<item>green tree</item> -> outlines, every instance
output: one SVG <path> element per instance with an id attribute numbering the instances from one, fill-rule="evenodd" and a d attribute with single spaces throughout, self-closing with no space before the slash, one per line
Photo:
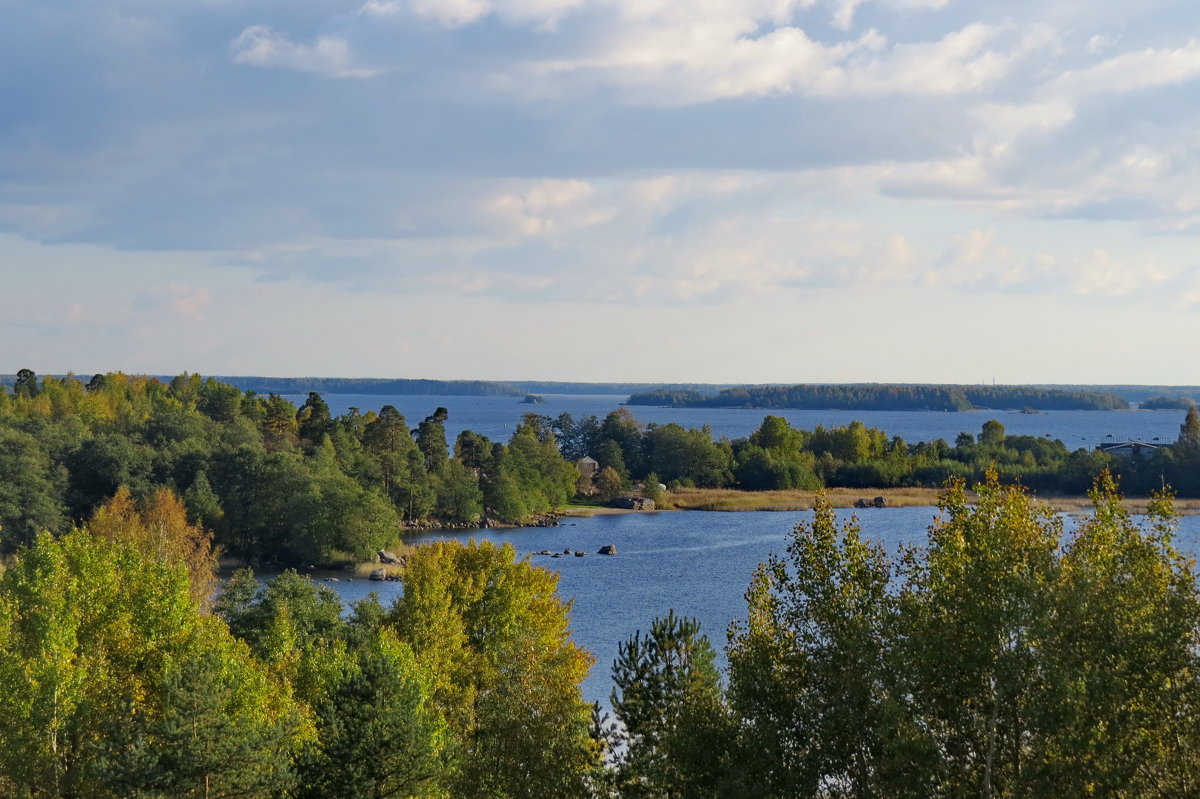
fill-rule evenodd
<path id="1" fill-rule="evenodd" d="M 362 440 L 364 450 L 372 456 L 378 464 L 383 493 L 395 504 L 399 502 L 402 485 L 410 479 L 408 472 L 409 453 L 416 449 L 404 417 L 391 405 L 386 405 L 381 408 L 377 417 L 364 426 Z"/>
<path id="2" fill-rule="evenodd" d="M 0 426 L 0 551 L 10 552 L 20 546 L 31 544 L 39 531 L 65 532 L 67 523 L 63 499 L 66 481 L 66 472 L 55 464 L 43 445 L 37 438 L 28 433 Z"/>
<path id="3" fill-rule="evenodd" d="M 981 431 L 978 437 L 978 442 L 983 445 L 997 447 L 1005 444 L 1005 429 L 1002 423 L 995 420 L 989 420 L 983 424 Z"/>
<path id="4" fill-rule="evenodd" d="M 301 786 L 296 795 L 302 799 L 336 796 L 348 799 L 442 796 L 441 785 L 445 770 L 441 750 L 445 743 L 445 728 L 429 700 L 429 680 L 419 667 L 410 648 L 396 640 L 388 630 L 374 630 L 359 649 L 349 653 L 335 675 L 314 700 L 317 740 L 301 757 L 299 771 Z"/>
<path id="5" fill-rule="evenodd" d="M 306 733 L 300 712 L 262 666 L 251 658 L 244 644 L 231 638 L 221 622 L 209 617 L 201 621 L 192 642 L 193 649 L 167 665 L 150 708 L 127 696 L 122 713 L 108 720 L 92 770 L 116 795 L 148 799 L 274 797 L 293 784 L 292 761 Z"/>
<path id="6" fill-rule="evenodd" d="M 893 676 L 888 659 L 894 600 L 890 584 L 891 564 L 882 549 L 861 539 L 856 522 L 839 525 L 834 511 L 823 495 L 819 495 L 813 519 L 794 528 L 785 558 L 774 557 L 758 569 L 747 593 L 748 619 L 732 629 L 729 649 L 731 702 L 746 731 L 739 751 L 747 795 L 778 797 L 819 796 L 826 786 L 839 786 L 844 796 L 874 796 L 881 781 L 898 779 L 894 771 L 912 759 L 904 743 L 902 716 L 892 690 Z"/>
<path id="7" fill-rule="evenodd" d="M 1174 448 L 1184 459 L 1195 460 L 1200 459 L 1200 415 L 1197 411 L 1196 406 L 1192 405 L 1186 412 L 1184 421 L 1181 425 L 1179 435 Z"/>
<path id="8" fill-rule="evenodd" d="M 1001 485 L 994 471 L 977 489 L 977 501 L 969 502 L 963 483 L 955 483 L 939 503 L 945 517 L 931 528 L 927 551 L 909 553 L 902 568 L 908 583 L 900 594 L 899 648 L 893 665 L 901 679 L 900 695 L 909 696 L 930 757 L 921 769 L 944 796 L 1018 796 L 1030 758 L 1027 743 L 1037 686 L 1043 674 L 1038 661 L 1037 632 L 1053 604 L 1049 588 L 1056 580 L 1056 550 L 1063 533 L 1060 517 L 1035 505 L 1022 489 Z"/>
<path id="9" fill-rule="evenodd" d="M 201 469 L 196 474 L 192 482 L 185 492 L 183 498 L 188 511 L 189 519 L 195 524 L 211 529 L 220 523 L 223 513 L 220 499 L 213 489 L 205 470 Z"/>
<path id="10" fill-rule="evenodd" d="M 448 416 L 448 411 L 443 407 L 438 407 L 435 412 L 420 423 L 415 433 L 416 443 L 424 459 L 424 465 L 427 472 L 431 474 L 439 474 L 449 457 L 449 452 L 444 424 Z"/>
<path id="11" fill-rule="evenodd" d="M 16 373 L 16 377 L 14 385 L 14 394 L 18 397 L 32 398 L 37 396 L 39 392 L 37 377 L 36 373 L 31 370 L 26 368 L 22 368 Z"/>
<path id="12" fill-rule="evenodd" d="M 334 425 L 329 406 L 317 392 L 310 392 L 304 404 L 296 413 L 297 430 L 300 438 L 311 446 L 317 445 L 327 436 L 332 434 Z"/>
<path id="13" fill-rule="evenodd" d="M 594 480 L 593 484 L 596 494 L 596 498 L 601 502 L 608 502 L 620 495 L 624 488 L 621 476 L 614 468 L 607 466 L 599 470 Z"/>
<path id="14" fill-rule="evenodd" d="M 569 605 L 556 595 L 557 575 L 517 559 L 511 545 L 497 547 L 488 542 L 466 545 L 451 541 L 421 546 L 411 553 L 405 571 L 405 589 L 385 621 L 412 648 L 432 680 L 432 699 L 450 726 L 457 763 L 452 779 L 452 794 L 473 797 L 519 797 L 551 799 L 579 796 L 595 763 L 596 748 L 589 734 L 590 708 L 583 700 L 579 687 L 591 664 L 591 657 L 572 642 L 568 632 Z"/>
<path id="15" fill-rule="evenodd" d="M 1093 512 L 1072 534 L 1062 556 L 1054 588 L 1054 612 L 1039 625 L 1037 637 L 1042 664 L 1035 712 L 1030 723 L 1034 753 L 1026 765 L 1029 796 L 1193 796 L 1200 790 L 1200 715 L 1200 673 L 1195 644 L 1200 625 L 1200 604 L 1192 564 L 1172 546 L 1173 516 L 1168 499 L 1161 497 L 1151 505 L 1151 526 L 1142 529 L 1123 506 L 1113 478 L 1104 472 L 1092 490 Z"/>
<path id="16" fill-rule="evenodd" d="M 483 512 L 483 494 L 474 471 L 455 459 L 447 462 L 436 484 L 437 496 L 435 512 L 439 518 L 462 523 L 479 523 Z"/>
<path id="17" fill-rule="evenodd" d="M 131 754 L 173 769 L 156 778 L 191 785 L 190 792 L 171 792 L 166 795 L 228 796 L 212 789 L 239 773 L 237 763 L 229 763 L 229 777 L 214 772 L 196 737 L 189 740 L 196 750 L 179 750 L 189 733 L 175 722 L 187 714 L 185 684 L 208 666 L 225 670 L 223 705 L 205 717 L 188 718 L 191 725 L 220 724 L 222 717 L 236 712 L 241 717 L 203 744 L 231 752 L 273 741 L 280 747 L 271 754 L 249 755 L 263 770 L 262 790 L 244 795 L 265 797 L 286 783 L 285 755 L 299 735 L 294 708 L 284 687 L 270 684 L 217 621 L 201 617 L 190 594 L 186 569 L 149 558 L 129 545 L 99 539 L 77 530 L 57 540 L 43 533 L 31 548 L 22 551 L 0 579 L 0 749 L 0 785 L 8 785 L 8 795 L 61 798 L 130 796 L 128 772 L 113 767 Z M 220 678 L 190 693 L 196 698 L 219 691 Z M 127 722 L 141 727 L 141 734 L 123 735 Z M 201 771 L 209 776 L 209 792 L 200 792 Z M 203 760 L 208 770 L 195 768 Z"/>
<path id="18" fill-rule="evenodd" d="M 619 647 L 619 654 L 612 668 L 615 687 L 611 699 L 620 732 L 617 747 L 617 785 L 623 797 L 720 797 L 722 773 L 728 768 L 727 714 L 716 667 L 714 650 L 695 619 L 679 618 L 671 610 L 667 617 L 654 620 L 647 635 L 643 636 L 640 631 Z"/>

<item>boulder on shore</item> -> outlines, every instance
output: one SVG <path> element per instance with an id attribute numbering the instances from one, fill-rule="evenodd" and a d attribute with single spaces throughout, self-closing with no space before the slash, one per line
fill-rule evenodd
<path id="1" fill-rule="evenodd" d="M 369 579 L 373 581 L 382 581 L 386 579 L 387 575 L 386 570 L 382 569 L 377 569 L 370 572 Z"/>
<path id="2" fill-rule="evenodd" d="M 400 559 L 393 553 L 389 551 L 380 549 L 378 552 L 379 561 L 385 564 L 395 564 L 400 563 Z"/>
<path id="3" fill-rule="evenodd" d="M 630 510 L 654 510 L 656 507 L 654 500 L 647 498 L 635 496 L 621 496 L 613 499 L 609 504 L 613 507 Z"/>
<path id="4" fill-rule="evenodd" d="M 603 546 L 598 550 L 597 554 L 606 555 L 617 555 L 617 547 L 611 544 Z"/>

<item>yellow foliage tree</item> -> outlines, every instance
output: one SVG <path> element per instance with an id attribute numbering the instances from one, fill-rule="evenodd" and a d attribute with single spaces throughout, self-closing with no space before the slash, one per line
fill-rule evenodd
<path id="1" fill-rule="evenodd" d="M 216 566 L 220 549 L 213 547 L 210 534 L 200 527 L 189 522 L 184 504 L 172 491 L 163 488 L 138 503 L 126 487 L 122 486 L 112 498 L 97 509 L 87 527 L 94 536 L 113 541 L 127 543 L 152 560 L 165 564 L 183 564 L 188 570 L 191 595 L 201 608 L 210 606 L 216 585 Z"/>

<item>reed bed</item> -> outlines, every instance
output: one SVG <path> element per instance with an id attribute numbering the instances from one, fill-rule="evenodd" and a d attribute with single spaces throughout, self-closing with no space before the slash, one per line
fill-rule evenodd
<path id="1" fill-rule="evenodd" d="M 725 489 L 684 488 L 668 492 L 666 499 L 670 506 L 678 509 L 722 511 L 771 511 L 808 510 L 814 507 L 816 492 L 797 490 L 763 491 L 756 492 Z M 940 492 L 935 489 L 919 488 L 872 489 L 831 488 L 824 491 L 833 507 L 852 508 L 858 499 L 872 500 L 876 497 L 883 496 L 888 507 L 925 506 L 935 505 Z"/>

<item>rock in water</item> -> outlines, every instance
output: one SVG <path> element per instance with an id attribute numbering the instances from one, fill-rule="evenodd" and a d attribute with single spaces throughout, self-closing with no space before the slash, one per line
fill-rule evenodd
<path id="1" fill-rule="evenodd" d="M 617 547 L 611 544 L 603 546 L 599 549 L 597 554 L 608 555 L 617 555 Z"/>

